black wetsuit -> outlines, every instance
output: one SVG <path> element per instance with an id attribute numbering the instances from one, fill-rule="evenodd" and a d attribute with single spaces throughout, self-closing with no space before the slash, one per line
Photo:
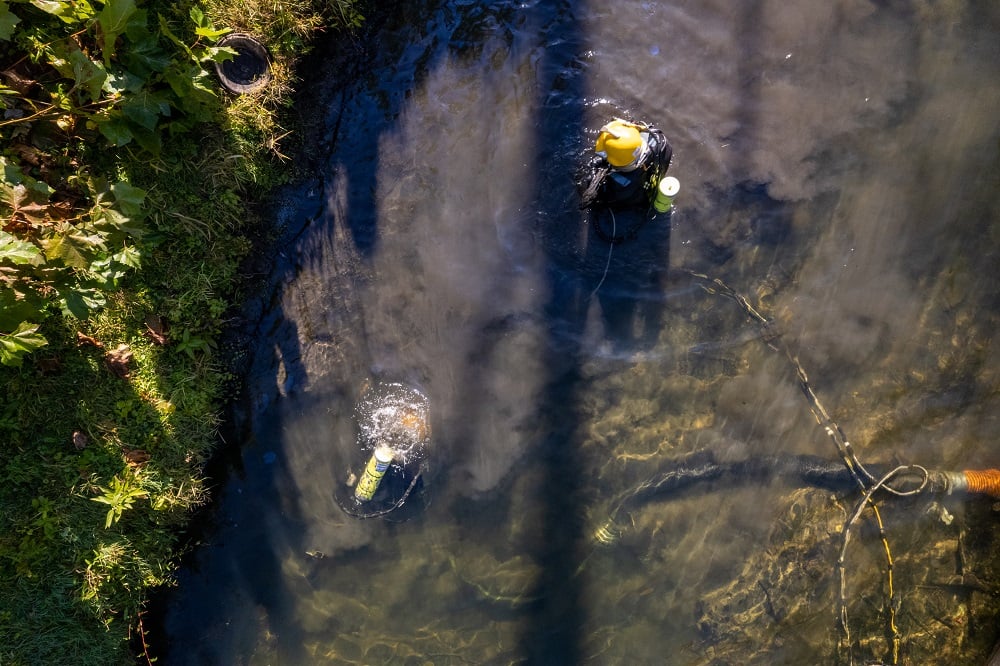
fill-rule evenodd
<path id="1" fill-rule="evenodd" d="M 659 181 L 666 173 L 672 159 L 672 148 L 661 131 L 653 128 L 646 128 L 641 131 L 648 135 L 647 141 L 648 149 L 640 164 L 630 171 L 622 171 L 611 167 L 604 157 L 598 156 L 591 161 L 580 183 L 582 209 L 610 208 L 614 209 L 647 208 L 651 205 L 656 193 L 656 187 Z"/>

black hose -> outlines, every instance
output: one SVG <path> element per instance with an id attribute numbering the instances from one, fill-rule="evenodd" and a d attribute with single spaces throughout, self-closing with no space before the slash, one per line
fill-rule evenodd
<path id="1" fill-rule="evenodd" d="M 667 470 L 654 476 L 622 495 L 612 513 L 612 518 L 616 517 L 619 511 L 632 509 L 653 501 L 664 501 L 697 484 L 723 480 L 731 485 L 770 482 L 778 480 L 790 485 L 814 487 L 836 492 L 856 490 L 856 482 L 850 470 L 841 463 L 810 455 L 788 456 L 759 456 L 741 461 L 719 463 L 711 451 L 697 452 L 680 460 L 669 463 Z M 875 474 L 882 474 L 882 466 L 876 466 L 871 469 Z M 922 481 L 915 475 L 911 482 L 916 485 Z"/>

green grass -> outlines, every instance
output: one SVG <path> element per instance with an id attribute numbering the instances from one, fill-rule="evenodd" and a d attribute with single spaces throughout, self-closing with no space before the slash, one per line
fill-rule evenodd
<path id="1" fill-rule="evenodd" d="M 39 330 L 49 343 L 26 356 L 21 367 L 0 366 L 0 665 L 38 664 L 135 664 L 141 614 L 151 589 L 170 584 L 179 556 L 179 535 L 207 495 L 202 469 L 216 447 L 222 409 L 237 384 L 218 345 L 239 304 L 242 285 L 240 267 L 267 226 L 254 216 L 258 205 L 291 174 L 284 145 L 291 129 L 283 118 L 295 87 L 295 62 L 319 29 L 341 29 L 358 20 L 347 2 L 255 2 L 211 0 L 203 5 L 213 24 L 259 35 L 274 57 L 274 77 L 266 90 L 240 98 L 221 94 L 212 120 L 168 139 L 155 157 L 132 143 L 114 151 L 80 142 L 49 147 L 61 164 L 144 188 L 147 235 L 141 246 L 141 269 L 129 271 L 106 296 L 107 304 L 86 319 L 60 315 L 54 304 Z M 124 345 L 130 354 L 126 377 L 114 372 L 107 355 Z M 146 8 L 184 16 L 191 4 L 149 3 Z"/>

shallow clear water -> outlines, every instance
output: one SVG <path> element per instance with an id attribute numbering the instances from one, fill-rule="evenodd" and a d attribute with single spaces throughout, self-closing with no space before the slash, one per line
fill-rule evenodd
<path id="1" fill-rule="evenodd" d="M 275 214 L 286 233 L 260 307 L 244 440 L 229 478 L 219 489 L 213 524 L 170 598 L 162 625 L 165 664 L 581 663 L 757 664 L 893 662 L 885 631 L 886 554 L 869 519 L 854 528 L 846 559 L 850 651 L 837 627 L 840 531 L 860 494 L 808 487 L 796 479 L 725 477 L 634 505 L 599 539 L 621 495 L 693 453 L 707 450 L 720 462 L 812 455 L 838 463 L 837 449 L 815 421 L 790 365 L 732 299 L 708 293 L 689 270 L 722 279 L 769 318 L 806 371 L 820 400 L 867 463 L 953 469 L 999 467 L 1000 345 L 997 341 L 1000 153 L 1000 9 L 992 3 L 796 2 L 411 2 L 388 17 L 371 17 L 364 36 L 327 45 L 300 111 L 314 120 L 314 178 L 290 190 Z M 879 498 L 892 558 L 902 664 L 984 664 L 998 635 L 998 515 L 989 501 L 923 496 L 910 500 Z M 673 215 L 659 216 L 610 253 L 578 211 L 573 175 L 603 122 L 616 114 L 652 122 L 670 137 L 681 191 Z M 358 439 L 357 404 L 371 381 L 402 382 L 429 397 L 432 434 L 421 485 L 404 507 L 383 520 L 347 516 L 337 501 L 368 458 Z"/>

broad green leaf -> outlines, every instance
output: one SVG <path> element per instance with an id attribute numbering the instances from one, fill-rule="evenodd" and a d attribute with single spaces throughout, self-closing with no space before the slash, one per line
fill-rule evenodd
<path id="1" fill-rule="evenodd" d="M 43 305 L 35 293 L 20 294 L 9 288 L 0 287 L 0 331 L 6 331 L 15 330 L 22 322 L 42 319 L 44 315 L 42 311 Z"/>
<path id="2" fill-rule="evenodd" d="M 119 280 L 128 273 L 130 269 L 140 269 L 142 255 L 138 248 L 127 245 L 114 254 L 92 264 L 90 268 L 92 275 L 97 277 L 102 283 L 99 287 L 105 292 L 110 292 L 117 288 Z"/>
<path id="3" fill-rule="evenodd" d="M 122 112 L 132 121 L 148 130 L 154 130 L 161 116 L 170 116 L 170 106 L 164 94 L 142 90 L 128 98 L 121 106 Z"/>
<path id="4" fill-rule="evenodd" d="M 209 20 L 198 6 L 194 6 L 188 14 L 196 26 L 195 33 L 196 35 L 205 37 L 213 41 L 219 37 L 232 31 L 228 28 L 216 30 L 210 19 Z"/>
<path id="5" fill-rule="evenodd" d="M 14 332 L 9 334 L 0 334 L 0 363 L 7 366 L 20 367 L 23 360 L 23 356 L 36 350 L 47 344 L 46 340 L 42 335 L 37 333 L 39 326 L 28 322 L 22 322 Z"/>
<path id="6" fill-rule="evenodd" d="M 230 32 L 230 28 L 216 29 L 212 23 L 196 5 L 190 12 L 190 17 L 196 25 L 195 34 L 208 39 L 213 42 L 219 37 Z"/>
<path id="7" fill-rule="evenodd" d="M 132 141 L 134 137 L 126 120 L 122 116 L 114 115 L 105 120 L 98 121 L 98 128 L 101 134 L 114 146 L 122 146 L 127 144 Z"/>
<path id="8" fill-rule="evenodd" d="M 75 0 L 70 3 L 72 7 L 72 15 L 76 20 L 78 22 L 85 22 L 94 18 L 95 12 L 92 5 L 86 0 Z"/>
<path id="9" fill-rule="evenodd" d="M 68 266 L 80 269 L 86 269 L 95 253 L 104 249 L 103 239 L 99 235 L 93 234 L 89 235 L 69 225 L 65 225 L 58 233 L 51 237 L 42 239 L 41 242 L 47 259 L 52 260 L 58 259 Z"/>
<path id="10" fill-rule="evenodd" d="M 0 184 L 0 212 L 7 215 L 11 215 L 16 211 L 28 218 L 34 220 L 44 220 L 48 213 L 48 199 L 51 192 L 51 188 L 41 189 L 36 186 L 38 182 L 27 178 L 27 182 L 13 185 L 6 181 Z"/>
<path id="11" fill-rule="evenodd" d="M 87 92 L 91 101 L 99 101 L 101 97 L 101 92 L 108 75 L 107 71 L 101 63 L 93 61 L 77 48 L 71 51 L 69 58 L 72 69 L 72 74 L 75 84 Z"/>
<path id="12" fill-rule="evenodd" d="M 107 234 L 110 243 L 124 242 L 126 236 L 130 237 L 135 240 L 143 239 L 147 234 L 147 230 L 140 220 L 146 213 L 140 210 L 129 216 L 114 208 L 102 206 L 99 217 L 95 219 L 94 225 L 96 229 Z M 111 236 L 116 232 L 119 236 Z"/>
<path id="13" fill-rule="evenodd" d="M 0 182 L 0 202 L 14 208 L 29 203 L 45 203 L 55 191 L 46 183 L 27 176 L 16 163 L 10 162 L 0 155 L 0 168 L 3 178 Z"/>
<path id="14" fill-rule="evenodd" d="M 31 0 L 31 4 L 37 8 L 49 14 L 63 18 L 71 10 L 70 3 L 58 0 Z"/>
<path id="15" fill-rule="evenodd" d="M 159 155 L 162 149 L 162 141 L 161 132 L 154 130 L 150 130 L 142 126 L 134 125 L 131 130 L 135 140 L 141 148 L 154 155 Z"/>
<path id="16" fill-rule="evenodd" d="M 140 188 L 133 186 L 126 182 L 122 181 L 116 183 L 111 186 L 111 190 L 120 210 L 127 215 L 132 216 L 141 216 L 144 212 L 143 207 L 146 191 Z"/>
<path id="17" fill-rule="evenodd" d="M 86 319 L 93 312 L 101 308 L 107 303 L 104 295 L 100 290 L 94 289 L 78 288 L 62 294 L 63 313 L 81 319 Z"/>
<path id="18" fill-rule="evenodd" d="M 3 174 L 3 179 L 6 183 L 15 184 L 23 184 L 25 177 L 19 165 L 13 162 L 8 161 L 4 156 L 0 155 L 0 168 L 2 168 Z"/>
<path id="19" fill-rule="evenodd" d="M 204 49 L 204 59 L 219 63 L 222 63 L 231 60 L 237 56 L 238 54 L 236 50 L 229 47 L 209 47 Z"/>
<path id="20" fill-rule="evenodd" d="M 215 39 L 231 32 L 231 28 L 215 29 L 211 27 L 198 27 L 195 31 L 196 35 L 202 36 L 214 41 Z"/>
<path id="21" fill-rule="evenodd" d="M 0 230 L 0 261 L 5 261 L 17 265 L 38 265 L 44 261 L 44 257 L 38 247 L 31 243 L 17 238 L 11 234 L 4 231 Z"/>
<path id="22" fill-rule="evenodd" d="M 108 73 L 108 77 L 104 84 L 104 91 L 111 95 L 127 93 L 135 93 L 141 90 L 145 83 L 145 79 L 129 70 L 118 67 L 113 67 Z"/>
<path id="23" fill-rule="evenodd" d="M 133 246 L 124 246 L 121 251 L 113 255 L 113 260 L 121 264 L 138 270 L 141 266 L 141 260 L 142 256 L 140 251 Z"/>
<path id="24" fill-rule="evenodd" d="M 172 68 L 164 74 L 164 78 L 174 92 L 179 101 L 181 110 L 190 116 L 191 120 L 198 122 L 210 120 L 214 109 L 218 103 L 218 98 L 212 87 L 211 76 L 197 64 L 184 69 Z"/>
<path id="25" fill-rule="evenodd" d="M 94 18 L 94 11 L 92 5 L 85 0 L 30 0 L 30 4 L 49 14 L 57 17 L 65 23 L 70 24 L 77 24 L 86 22 Z"/>
<path id="26" fill-rule="evenodd" d="M 130 42 L 130 48 L 121 54 L 121 59 L 128 69 L 143 78 L 148 78 L 151 73 L 164 71 L 169 65 L 171 61 L 170 56 L 160 47 L 158 38 L 146 27 L 144 17 L 142 24 L 135 20 L 130 24 L 130 28 L 126 33 Z M 145 12 L 141 10 L 136 14 L 145 17 Z"/>
<path id="27" fill-rule="evenodd" d="M 7 1 L 0 0 L 0 40 L 9 41 L 13 34 L 15 27 L 21 20 L 14 13 L 9 10 Z"/>
<path id="28" fill-rule="evenodd" d="M 107 0 L 97 18 L 103 38 L 102 52 L 105 64 L 109 65 L 115 54 L 115 41 L 128 28 L 130 19 L 137 10 L 134 0 Z"/>

